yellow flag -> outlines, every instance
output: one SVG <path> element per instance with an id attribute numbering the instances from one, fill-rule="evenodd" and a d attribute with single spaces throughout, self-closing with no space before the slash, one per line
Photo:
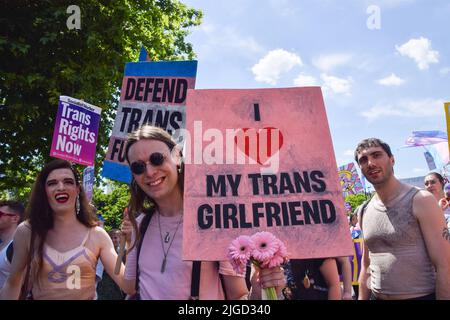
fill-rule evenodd
<path id="1" fill-rule="evenodd" d="M 450 109 L 449 111 L 450 106 L 450 102 L 445 102 L 444 104 L 445 114 L 446 116 L 447 132 L 448 137 L 450 137 Z M 448 139 L 449 149 L 450 151 L 450 139 Z"/>

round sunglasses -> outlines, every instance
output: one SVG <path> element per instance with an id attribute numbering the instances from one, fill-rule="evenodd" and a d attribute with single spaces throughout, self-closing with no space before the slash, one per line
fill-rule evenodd
<path id="1" fill-rule="evenodd" d="M 163 154 L 159 152 L 153 152 L 149 157 L 149 161 L 145 162 L 140 160 L 131 163 L 130 168 L 133 174 L 139 175 L 143 173 L 146 169 L 147 163 L 149 163 L 154 166 L 156 167 L 162 165 L 164 161 L 166 156 Z"/>

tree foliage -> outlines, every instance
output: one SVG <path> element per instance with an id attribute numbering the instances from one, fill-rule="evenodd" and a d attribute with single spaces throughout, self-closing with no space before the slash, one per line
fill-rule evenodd
<path id="1" fill-rule="evenodd" d="M 30 193 L 31 193 L 31 188 L 32 180 L 29 181 L 30 185 L 30 186 L 25 187 L 21 188 L 17 188 L 10 190 L 0 190 L 0 200 L 8 200 L 12 199 L 20 202 L 25 206 L 27 205 Z"/>
<path id="2" fill-rule="evenodd" d="M 193 59 L 194 55 L 192 46 L 184 40 L 190 27 L 200 24 L 202 13 L 174 0 L 78 0 L 74 3 L 80 7 L 81 29 L 68 29 L 66 22 L 71 15 L 65 11 L 74 1 L 58 0 L 4 0 L 0 5 L 0 190 L 30 187 L 29 177 L 35 177 L 38 171 L 48 159 L 59 95 L 67 95 L 80 99 L 103 108 L 97 147 L 96 170 L 97 175 L 106 151 L 119 96 L 120 87 L 125 63 L 137 60 L 141 46 L 145 47 L 153 60 Z"/>
<path id="3" fill-rule="evenodd" d="M 113 228 L 119 228 L 122 221 L 124 209 L 127 207 L 129 200 L 130 196 L 129 191 L 129 186 L 118 182 L 109 181 L 108 185 L 113 191 L 106 193 L 103 189 L 99 188 L 94 188 L 93 203 L 97 210 L 97 214 L 101 214 L 104 219 L 104 226 L 107 231 Z"/>
<path id="4" fill-rule="evenodd" d="M 353 211 L 367 199 L 366 195 L 363 193 L 357 193 L 359 194 L 349 195 L 345 198 L 346 203 L 347 202 L 351 204 L 352 210 Z"/>

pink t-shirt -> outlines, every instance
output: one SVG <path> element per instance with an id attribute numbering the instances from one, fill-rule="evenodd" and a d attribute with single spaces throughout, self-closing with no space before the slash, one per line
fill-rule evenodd
<path id="1" fill-rule="evenodd" d="M 168 217 L 160 216 L 161 233 L 160 232 L 158 222 L 158 213 L 154 213 L 144 237 L 139 259 L 140 279 L 139 283 L 141 299 L 146 300 L 186 300 L 190 298 L 192 265 L 192 261 L 182 261 L 182 247 L 183 221 L 179 226 L 172 244 L 168 252 L 167 251 L 180 220 L 180 216 Z M 224 296 L 219 276 L 219 272 L 224 275 L 243 276 L 235 273 L 230 263 L 226 261 L 220 262 L 219 269 L 216 262 L 201 262 L 199 299 L 204 300 L 219 300 L 224 299 Z M 125 279 L 130 280 L 135 279 L 136 269 L 136 261 L 137 253 L 135 248 L 129 252 L 127 257 L 125 275 Z M 167 254 L 165 271 L 161 274 L 161 268 L 164 256 L 161 242 L 163 242 L 164 247 Z M 144 215 L 137 217 L 138 226 Z M 134 242 L 135 235 L 133 233 L 132 240 Z M 166 238 L 167 232 L 170 235 Z M 161 241 L 161 234 L 164 240 Z"/>

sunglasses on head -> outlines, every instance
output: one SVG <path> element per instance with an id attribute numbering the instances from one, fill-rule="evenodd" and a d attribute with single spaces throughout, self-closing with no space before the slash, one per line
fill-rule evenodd
<path id="1" fill-rule="evenodd" d="M 17 214 L 12 214 L 1 211 L 0 212 L 0 218 L 5 215 L 6 216 L 14 216 Z"/>
<path id="2" fill-rule="evenodd" d="M 147 162 L 141 161 L 141 160 L 131 163 L 130 168 L 133 174 L 139 175 L 143 173 L 146 169 L 147 163 L 149 163 L 154 166 L 158 166 L 162 165 L 165 159 L 165 155 L 159 152 L 153 152 L 149 157 L 149 161 Z"/>

